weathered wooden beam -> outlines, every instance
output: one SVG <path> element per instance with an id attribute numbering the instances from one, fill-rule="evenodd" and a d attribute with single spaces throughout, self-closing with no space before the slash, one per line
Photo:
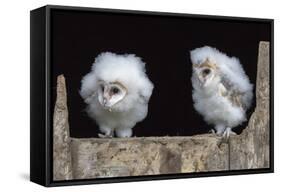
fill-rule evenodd
<path id="1" fill-rule="evenodd" d="M 68 117 L 65 82 L 62 76 L 58 76 L 57 99 L 54 116 L 54 180 L 78 179 L 123 176 L 149 175 L 175 173 L 198 172 L 242 169 L 263 168 L 269 167 L 269 101 L 270 97 L 269 92 L 269 42 L 261 42 L 259 48 L 257 77 L 256 88 L 256 108 L 249 121 L 247 128 L 239 136 L 232 136 L 226 144 L 221 138 L 211 134 L 198 135 L 189 137 L 145 137 L 123 138 L 93 138 L 85 139 L 69 138 L 69 132 Z"/>
<path id="2" fill-rule="evenodd" d="M 69 142 L 70 144 L 69 125 L 68 119 L 67 96 L 65 80 L 64 75 L 60 75 L 57 79 L 57 97 L 55 106 L 54 110 L 53 123 L 53 180 L 67 180 L 72 179 L 72 165 L 70 147 Z"/>
<path id="3" fill-rule="evenodd" d="M 208 171 L 227 170 L 228 168 L 228 145 L 221 142 L 221 138 L 210 135 L 197 135 L 199 136 L 187 137 L 146 137 L 124 138 L 105 139 L 105 138 L 76 139 L 72 138 L 71 146 L 73 157 L 73 168 L 74 178 L 91 178 L 104 177 L 125 176 L 148 175 L 175 173 Z"/>
<path id="4" fill-rule="evenodd" d="M 247 127 L 239 136 L 233 137 L 230 140 L 230 170 L 241 169 L 268 168 L 269 168 L 269 138 L 270 128 L 269 124 L 270 116 L 270 105 L 269 107 L 270 99 L 270 89 L 269 82 L 270 76 L 269 71 L 270 63 L 269 42 L 260 42 L 259 47 L 258 64 L 257 68 L 256 91 L 256 107 L 254 113 L 252 114 Z"/>

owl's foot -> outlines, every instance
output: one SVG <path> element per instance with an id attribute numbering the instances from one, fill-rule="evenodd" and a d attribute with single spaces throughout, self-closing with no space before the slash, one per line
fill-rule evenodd
<path id="1" fill-rule="evenodd" d="M 223 133 L 222 136 L 224 138 L 227 140 L 229 139 L 230 135 L 238 135 L 236 133 L 232 131 L 230 127 L 227 127 Z"/>
<path id="2" fill-rule="evenodd" d="M 215 129 L 210 129 L 208 133 L 212 134 L 216 134 L 216 133 Z"/>
<path id="3" fill-rule="evenodd" d="M 121 137 L 122 138 L 127 137 L 131 137 L 133 133 L 131 128 L 129 129 L 117 129 L 115 130 L 116 134 L 117 137 Z"/>
<path id="4" fill-rule="evenodd" d="M 98 135 L 99 138 L 112 138 L 113 136 L 114 135 L 101 134 L 100 132 Z"/>
<path id="5" fill-rule="evenodd" d="M 216 135 L 221 136 L 222 136 L 226 129 L 226 126 L 222 124 L 219 124 L 215 126 L 215 130 L 214 130 L 216 134 Z"/>
<path id="6" fill-rule="evenodd" d="M 112 130 L 108 130 L 103 134 L 100 133 L 97 135 L 101 138 L 112 138 L 113 136 L 113 131 Z"/>
<path id="7" fill-rule="evenodd" d="M 103 138 L 112 138 L 114 135 L 114 130 L 113 132 L 112 128 L 105 126 L 100 126 L 100 131 L 103 133 L 99 133 L 98 136 L 98 137 Z"/>

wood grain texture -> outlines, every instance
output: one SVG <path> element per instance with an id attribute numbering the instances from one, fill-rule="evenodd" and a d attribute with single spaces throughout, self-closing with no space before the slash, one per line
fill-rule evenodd
<path id="1" fill-rule="evenodd" d="M 240 135 L 230 139 L 230 170 L 241 169 L 266 168 L 269 168 L 269 144 L 270 146 L 269 138 L 270 128 L 269 124 L 270 116 L 270 87 L 269 80 L 270 76 L 269 71 L 270 63 L 269 42 L 260 42 L 259 48 L 258 63 L 257 71 L 256 90 L 256 107 L 254 112 L 251 116 L 248 125 Z"/>
<path id="2" fill-rule="evenodd" d="M 73 171 L 75 179 L 104 177 L 125 176 L 150 175 L 189 172 L 198 172 L 208 170 L 212 171 L 228 169 L 228 149 L 227 145 L 221 142 L 221 138 L 210 135 L 197 135 L 199 136 L 187 137 L 147 137 L 103 139 L 98 138 L 82 139 L 72 139 L 71 145 L 73 157 Z"/>
<path id="3" fill-rule="evenodd" d="M 69 141 L 70 143 L 69 126 L 68 119 L 67 96 L 65 80 L 64 76 L 60 75 L 57 79 L 57 97 L 55 106 L 54 110 L 53 123 L 53 180 L 67 180 L 72 179 L 72 165 L 70 148 Z"/>

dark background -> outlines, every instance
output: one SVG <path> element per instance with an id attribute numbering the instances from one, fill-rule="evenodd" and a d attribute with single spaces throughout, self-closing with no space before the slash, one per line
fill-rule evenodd
<path id="1" fill-rule="evenodd" d="M 145 63 L 148 76 L 155 86 L 149 105 L 148 115 L 144 121 L 137 124 L 133 130 L 135 136 L 178 136 L 199 134 L 208 132 L 212 127 L 206 124 L 203 119 L 193 108 L 191 79 L 192 67 L 189 51 L 205 45 L 213 46 L 231 56 L 235 56 L 239 58 L 251 82 L 255 85 L 259 41 L 270 41 L 270 24 L 262 21 L 242 21 L 230 19 L 213 19 L 172 16 L 146 15 L 123 13 L 113 13 L 82 11 L 73 11 L 56 9 L 51 11 L 51 38 L 52 106 L 52 111 L 55 103 L 56 93 L 56 77 L 61 74 L 65 74 L 67 86 L 70 129 L 71 137 L 97 137 L 98 127 L 94 121 L 88 117 L 84 110 L 86 106 L 79 94 L 81 83 L 81 78 L 88 73 L 95 58 L 100 52 L 109 51 L 121 54 L 128 53 L 133 53 L 142 58 Z M 247 123 L 247 122 L 233 130 L 240 133 Z M 248 117 L 253 112 L 255 105 L 255 97 L 252 107 L 248 112 Z"/>

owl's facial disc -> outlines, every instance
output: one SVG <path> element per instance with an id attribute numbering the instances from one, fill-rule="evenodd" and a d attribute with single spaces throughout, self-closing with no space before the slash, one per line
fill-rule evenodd
<path id="1" fill-rule="evenodd" d="M 125 87 L 120 83 L 119 82 L 115 82 L 109 83 L 101 82 L 99 86 L 99 91 L 98 99 L 100 104 L 105 108 L 109 110 L 111 110 L 112 107 L 114 107 L 114 105 L 118 103 L 124 99 L 127 93 L 127 91 Z"/>

